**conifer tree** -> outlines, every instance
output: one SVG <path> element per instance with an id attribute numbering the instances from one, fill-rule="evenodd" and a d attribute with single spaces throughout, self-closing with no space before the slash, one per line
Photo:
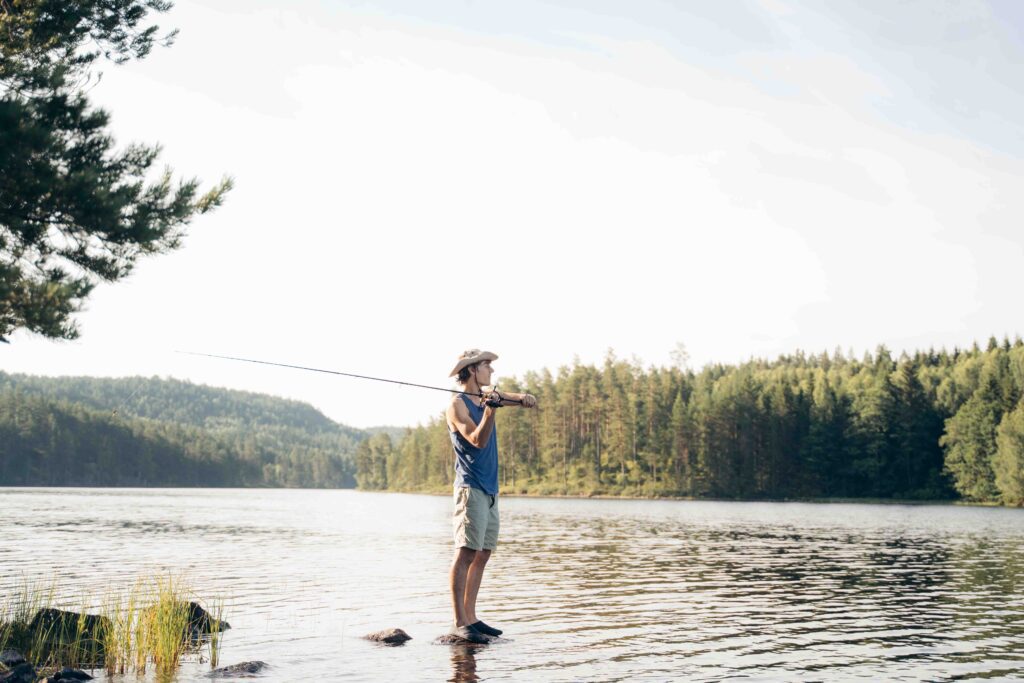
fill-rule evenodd
<path id="1" fill-rule="evenodd" d="M 989 377 L 985 385 L 981 386 L 953 417 L 946 421 L 945 432 L 940 443 L 946 447 L 945 465 L 947 470 L 952 476 L 955 489 L 968 500 L 983 501 L 995 499 L 997 493 L 992 466 L 992 458 L 996 449 L 996 431 L 1001 415 L 1001 399 L 998 385 L 994 377 Z"/>
<path id="2" fill-rule="evenodd" d="M 153 182 L 147 180 L 159 153 L 159 146 L 131 145 L 118 151 L 108 130 L 109 114 L 89 104 L 86 85 L 97 78 L 95 68 L 101 58 L 117 63 L 145 57 L 154 45 L 171 43 L 173 33 L 160 36 L 156 25 L 145 25 L 149 12 L 166 12 L 172 5 L 162 0 L 21 0 L 0 3 L 0 340 L 19 328 L 53 338 L 75 338 L 79 332 L 72 318 L 98 281 L 117 281 L 129 273 L 140 256 L 171 251 L 180 245 L 185 226 L 196 216 L 220 204 L 231 184 L 228 178 L 204 193 L 195 179 L 175 181 L 169 169 Z"/>
<path id="3" fill-rule="evenodd" d="M 693 495 L 694 489 L 692 451 L 692 430 L 683 397 L 682 390 L 676 396 L 672 406 L 671 419 L 674 479 L 676 490 L 683 495 Z"/>
<path id="4" fill-rule="evenodd" d="M 997 450 L 992 462 L 995 475 L 995 481 L 1001 499 L 1004 504 L 1018 506 L 1024 505 L 1024 400 L 1014 410 L 1006 414 L 1000 423 L 997 432 Z"/>
<path id="5" fill-rule="evenodd" d="M 895 492 L 894 483 L 888 476 L 897 454 L 897 445 L 893 428 L 896 421 L 896 402 L 895 389 L 890 378 L 890 364 L 885 349 L 881 346 L 879 357 L 860 374 L 865 389 L 857 397 L 854 404 L 854 417 L 850 434 L 856 454 L 851 464 L 851 472 L 856 480 L 855 487 L 865 495 L 880 497 L 889 497 Z"/>
<path id="6" fill-rule="evenodd" d="M 939 444 L 943 427 L 941 417 L 932 406 L 918 377 L 919 361 L 907 359 L 897 370 L 894 383 L 897 398 L 896 433 L 896 460 L 891 463 L 891 473 L 897 484 L 895 492 L 902 497 L 928 497 L 940 495 L 943 485 L 941 474 L 943 462 L 943 454 Z"/>

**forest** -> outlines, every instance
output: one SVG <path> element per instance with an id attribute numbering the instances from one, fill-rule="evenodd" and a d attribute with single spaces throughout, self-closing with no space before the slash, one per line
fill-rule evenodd
<path id="1" fill-rule="evenodd" d="M 503 389 L 529 392 L 538 397 L 538 410 L 503 408 L 497 412 L 501 490 L 515 494 L 713 498 L 718 499 L 841 499 L 944 500 L 1021 506 L 1024 496 L 1024 341 L 991 338 L 985 347 L 905 353 L 896 358 L 883 346 L 857 360 L 851 352 L 785 355 L 773 361 L 754 359 L 734 366 L 710 365 L 697 372 L 684 366 L 643 368 L 639 363 L 620 360 L 610 351 L 601 367 L 579 363 L 502 382 Z M 452 449 L 443 415 L 396 440 L 377 434 L 356 447 L 356 478 L 360 489 L 445 492 L 452 483 Z"/>
<path id="2" fill-rule="evenodd" d="M 940 500 L 1009 505 L 1024 504 L 1024 342 L 992 339 L 982 348 L 919 351 L 896 358 L 883 346 L 856 359 L 851 352 L 795 353 L 772 360 L 755 359 L 736 365 L 649 367 L 608 354 L 601 366 L 574 364 L 503 381 L 502 388 L 537 395 L 538 410 L 503 408 L 497 413 L 502 492 L 536 495 L 667 497 L 776 500 L 809 499 Z M 443 415 L 415 428 L 356 429 L 337 424 L 306 403 L 158 378 L 35 377 L 0 373 L 0 485 L 358 487 L 365 490 L 447 492 L 453 480 L 452 448 Z"/>
<path id="3" fill-rule="evenodd" d="M 180 381 L 151 378 L 102 379 L 83 377 L 36 377 L 0 373 L 0 485 L 107 486 L 191 486 L 354 487 L 353 453 L 357 444 L 370 433 L 336 424 L 308 404 L 247 392 L 213 388 Z"/>

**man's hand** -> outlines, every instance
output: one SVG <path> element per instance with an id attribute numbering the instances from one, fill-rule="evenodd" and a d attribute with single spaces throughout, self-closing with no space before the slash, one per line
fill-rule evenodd
<path id="1" fill-rule="evenodd" d="M 496 390 L 484 393 L 482 397 L 484 405 L 493 408 L 497 408 L 502 406 L 502 401 L 507 398 Z"/>
<path id="2" fill-rule="evenodd" d="M 499 392 L 496 387 L 485 387 L 481 395 L 483 405 L 495 408 L 508 405 L 519 405 L 523 407 L 532 408 L 536 407 L 537 403 L 537 399 L 533 395 L 524 393 L 504 392 Z"/>

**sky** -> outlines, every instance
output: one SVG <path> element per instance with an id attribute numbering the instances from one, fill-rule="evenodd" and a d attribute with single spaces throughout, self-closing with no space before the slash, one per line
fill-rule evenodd
<path id="1" fill-rule="evenodd" d="M 4 371 L 51 375 L 170 377 L 308 401 L 338 422 L 358 427 L 421 424 L 441 413 L 447 399 L 439 392 L 184 355 L 184 350 L 259 359 L 446 387 L 458 353 L 471 347 L 493 350 L 498 380 L 577 362 L 601 364 L 608 353 L 646 365 L 668 365 L 678 344 L 685 344 L 693 368 L 804 351 L 948 348 L 1024 333 L 1024 234 L 1019 223 L 1024 211 L 1024 4 L 1017 2 L 789 2 L 674 3 L 658 1 L 338 1 L 178 0 L 159 25 L 181 30 L 174 45 L 123 66 L 106 65 L 89 97 L 112 114 L 111 130 L 119 142 L 161 142 L 161 163 L 211 184 L 227 174 L 237 183 L 223 207 L 194 221 L 180 251 L 141 260 L 128 280 L 98 286 L 79 317 L 81 338 L 61 343 L 18 332 L 0 351 Z"/>

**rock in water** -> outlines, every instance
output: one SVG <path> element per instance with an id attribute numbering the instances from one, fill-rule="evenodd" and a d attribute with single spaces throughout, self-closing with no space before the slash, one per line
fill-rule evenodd
<path id="1" fill-rule="evenodd" d="M 4 649 L 0 654 L 0 664 L 1 664 L 9 669 L 14 667 L 27 661 L 21 653 L 12 649 Z"/>
<path id="2" fill-rule="evenodd" d="M 184 611 L 187 618 L 184 634 L 189 638 L 195 640 L 199 639 L 203 636 L 216 632 L 221 632 L 231 628 L 230 624 L 223 620 L 217 620 L 197 603 L 191 601 L 174 604 L 176 609 L 180 608 Z M 152 610 L 156 609 L 157 605 L 152 605 L 147 609 Z"/>
<path id="3" fill-rule="evenodd" d="M 193 602 L 188 602 L 189 622 L 189 628 L 193 633 L 208 634 L 217 631 L 223 631 L 232 628 L 228 622 L 221 620 L 216 623 L 217 629 L 212 628 L 216 620 L 197 603 Z"/>
<path id="4" fill-rule="evenodd" d="M 369 634 L 363 637 L 371 641 L 393 646 L 401 645 L 412 638 L 403 629 L 393 628 Z"/>
<path id="5" fill-rule="evenodd" d="M 58 640 L 67 642 L 76 640 L 91 641 L 98 644 L 100 634 L 105 630 L 112 627 L 110 620 L 102 616 L 76 613 L 52 608 L 44 608 L 37 612 L 29 624 L 29 630 L 38 633 L 47 633 L 52 637 Z"/>
<path id="6" fill-rule="evenodd" d="M 477 643 L 469 640 L 455 633 L 447 633 L 438 637 L 434 640 L 434 644 L 447 645 L 465 645 L 477 647 L 483 647 L 487 643 Z M 492 640 L 489 636 L 488 638 L 488 643 Z"/>
<path id="7" fill-rule="evenodd" d="M 30 664 L 26 662 L 17 665 L 9 671 L 0 674 L 0 683 L 33 683 L 36 679 L 36 672 L 34 667 Z"/>
<path id="8" fill-rule="evenodd" d="M 260 673 L 268 666 L 265 662 L 259 661 L 248 661 L 233 665 L 216 669 L 206 676 L 213 678 L 248 678 Z"/>

